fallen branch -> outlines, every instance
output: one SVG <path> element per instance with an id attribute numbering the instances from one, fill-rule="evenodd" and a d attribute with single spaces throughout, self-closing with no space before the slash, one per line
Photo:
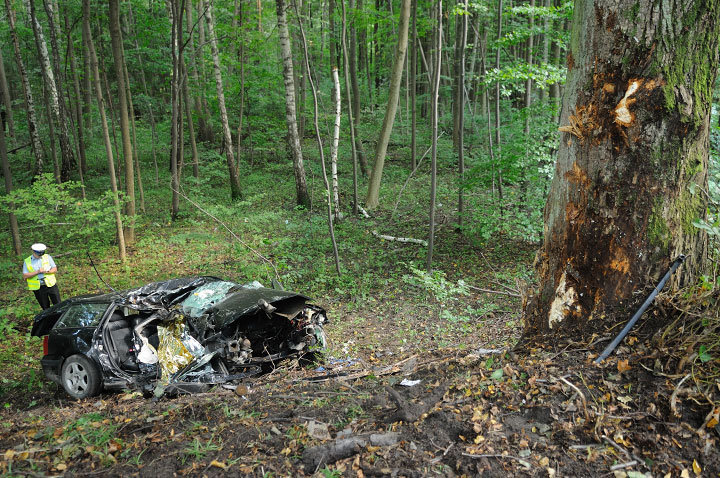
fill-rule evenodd
<path id="1" fill-rule="evenodd" d="M 364 217 L 368 219 L 371 217 L 363 207 L 358 204 L 358 209 Z"/>
<path id="2" fill-rule="evenodd" d="M 677 402 L 678 394 L 681 389 L 683 383 L 689 378 L 690 378 L 691 374 L 686 374 L 680 381 L 676 386 L 671 396 L 670 403 L 670 407 L 672 412 L 675 417 L 681 417 L 681 413 L 677 410 Z"/>
<path id="3" fill-rule="evenodd" d="M 330 443 L 309 448 L 304 451 L 302 460 L 305 465 L 307 471 L 316 470 L 324 465 L 333 463 L 339 460 L 350 457 L 360 452 L 362 448 L 369 445 L 378 447 L 383 446 L 390 446 L 396 444 L 399 440 L 400 434 L 396 432 L 388 432 L 380 434 L 376 433 L 372 434 L 364 434 L 349 438 L 337 439 Z"/>
<path id="4" fill-rule="evenodd" d="M 558 377 L 559 380 L 566 384 L 570 387 L 580 396 L 582 403 L 585 417 L 586 421 L 590 421 L 589 413 L 587 409 L 587 401 L 585 396 L 579 388 L 567 380 L 563 377 Z"/>
<path id="5" fill-rule="evenodd" d="M 7 151 L 7 154 L 12 154 L 31 145 L 31 143 L 29 143 L 19 146 Z"/>
<path id="6" fill-rule="evenodd" d="M 376 230 L 373 230 L 372 233 L 375 236 L 382 239 L 390 241 L 394 241 L 404 243 L 414 243 L 428 247 L 428 242 L 424 240 L 412 238 L 397 237 L 386 235 L 379 234 Z"/>

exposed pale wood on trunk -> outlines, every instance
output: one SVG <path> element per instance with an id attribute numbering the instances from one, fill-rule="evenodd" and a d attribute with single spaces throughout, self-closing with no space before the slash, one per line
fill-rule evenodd
<path id="1" fill-rule="evenodd" d="M 205 0 L 205 15 L 207 20 L 208 34 L 210 38 L 210 42 L 218 100 L 218 104 L 220 112 L 226 150 L 226 155 L 229 174 L 231 193 L 231 197 L 233 200 L 241 197 L 241 190 L 233 152 L 233 144 L 229 124 L 225 100 L 223 83 L 216 35 L 214 28 L 214 20 L 212 10 L 212 6 L 210 0 Z"/>
<path id="2" fill-rule="evenodd" d="M 403 0 L 400 15 L 399 34 L 391 76 L 388 102 L 382 128 L 380 132 L 375 152 L 375 160 L 372 170 L 366 201 L 366 208 L 370 209 L 376 207 L 379 201 L 379 192 L 387 149 L 397 109 L 404 62 L 408 41 L 408 37 L 410 10 L 410 0 Z"/>

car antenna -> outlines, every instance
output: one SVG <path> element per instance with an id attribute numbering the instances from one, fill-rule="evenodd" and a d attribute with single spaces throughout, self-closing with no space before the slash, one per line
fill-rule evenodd
<path id="1" fill-rule="evenodd" d="M 86 251 L 86 255 L 87 255 L 90 262 L 98 277 L 108 288 L 114 292 L 116 292 L 116 290 L 105 281 L 99 273 L 89 253 L 89 251 Z"/>

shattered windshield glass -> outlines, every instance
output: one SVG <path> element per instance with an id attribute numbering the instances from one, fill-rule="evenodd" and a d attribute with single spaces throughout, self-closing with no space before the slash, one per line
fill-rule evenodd
<path id="1" fill-rule="evenodd" d="M 222 301 L 230 289 L 236 285 L 234 282 L 218 281 L 206 284 L 198 288 L 182 302 L 183 313 L 191 317 L 199 317 L 208 308 L 218 302 Z"/>

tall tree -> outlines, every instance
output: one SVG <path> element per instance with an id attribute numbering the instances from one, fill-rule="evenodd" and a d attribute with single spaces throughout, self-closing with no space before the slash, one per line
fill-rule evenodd
<path id="1" fill-rule="evenodd" d="M 81 92 L 79 75 L 77 70 L 77 66 L 74 53 L 74 49 L 70 25 L 70 15 L 66 13 L 64 16 L 67 36 L 67 50 L 73 82 L 73 87 L 75 100 L 71 109 L 74 116 L 78 155 L 80 160 L 78 165 L 79 169 L 79 173 L 81 176 L 87 172 L 87 163 L 85 143 L 85 124 L 83 118 L 82 108 L 83 98 Z"/>
<path id="2" fill-rule="evenodd" d="M 356 146 L 356 137 L 354 119 L 354 102 L 348 99 L 348 121 L 350 129 L 352 158 L 353 162 L 353 214 L 358 214 L 358 158 Z M 354 54 L 352 58 L 348 58 L 347 35 L 347 20 L 345 4 L 341 2 L 342 10 L 342 45 L 344 64 L 344 77 L 346 90 L 346 94 L 350 96 L 351 87 L 350 76 L 350 70 L 349 63 L 354 60 Z M 350 0 L 351 7 L 354 1 Z"/>
<path id="3" fill-rule="evenodd" d="M 458 174 L 459 178 L 458 195 L 458 224 L 461 228 L 463 224 L 464 208 L 464 192 L 465 168 L 464 152 L 465 102 L 465 53 L 467 41 L 469 6 L 468 0 L 464 0 L 461 4 L 463 10 L 456 20 L 458 23 L 457 28 L 459 33 L 457 37 L 456 60 L 456 75 L 457 79 L 455 93 L 455 112 L 457 133 L 456 134 L 456 147 L 458 158 Z"/>
<path id="4" fill-rule="evenodd" d="M 285 0 L 276 0 L 277 20 L 281 56 L 283 64 L 283 74 L 285 89 L 286 121 L 288 131 L 287 138 L 288 147 L 292 155 L 295 176 L 297 203 L 306 207 L 310 207 L 310 197 L 307 189 L 305 172 L 296 116 L 295 91 L 294 87 L 292 54 L 286 14 Z"/>
<path id="5" fill-rule="evenodd" d="M 707 235 L 693 227 L 693 221 L 706 215 L 706 196 L 710 113 L 713 87 L 717 72 L 720 35 L 720 0 L 695 0 L 663 4 L 661 16 L 655 1 L 582 0 L 575 2 L 571 46 L 568 56 L 568 77 L 561 118 L 563 132 L 553 182 L 545 210 L 545 237 L 536 261 L 540 285 L 536 295 L 530 299 L 525 310 L 526 324 L 531 331 L 564 328 L 575 330 L 591 319 L 607 316 L 613 320 L 612 311 L 628 307 L 636 297 L 634 293 L 652 287 L 678 254 L 687 254 L 687 260 L 674 279 L 672 285 L 692 284 L 703 270 L 707 256 Z"/>
<path id="6" fill-rule="evenodd" d="M 126 262 L 126 251 L 119 195 L 115 171 L 113 150 L 106 116 L 97 56 L 92 37 L 90 26 L 90 0 L 83 0 L 82 8 L 83 12 L 83 36 L 93 77 L 93 85 L 97 102 L 103 136 L 103 141 L 105 148 L 105 152 L 107 159 L 109 176 L 114 205 L 114 212 L 119 251 L 120 258 L 122 262 Z"/>
<path id="7" fill-rule="evenodd" d="M 205 16 L 206 16 L 215 76 L 218 101 L 223 129 L 227 162 L 228 167 L 231 192 L 231 198 L 234 200 L 241 197 L 241 190 L 236 166 L 234 158 L 232 136 L 230 129 L 229 124 L 225 101 L 224 89 L 220 61 L 211 2 L 209 0 L 205 0 Z"/>
<path id="8" fill-rule="evenodd" d="M 16 140 L 12 107 L 12 100 L 8 86 L 5 70 L 4 61 L 1 49 L 0 52 L 0 96 L 2 100 L 3 110 L 5 121 L 8 127 L 8 131 L 13 143 L 14 145 Z"/>
<path id="9" fill-rule="evenodd" d="M 122 139 L 125 177 L 126 205 L 125 211 L 128 218 L 125 230 L 125 240 L 129 243 L 134 242 L 135 216 L 136 212 L 135 205 L 135 185 L 132 144 L 128 111 L 127 90 L 124 72 L 124 54 L 123 41 L 120 26 L 119 0 L 109 0 L 109 27 L 114 67 L 117 83 L 117 93 L 119 108 L 119 120 Z"/>
<path id="10" fill-rule="evenodd" d="M 5 0 L 5 4 L 10 32 L 11 39 L 14 49 L 16 63 L 21 80 L 23 91 L 25 98 L 26 113 L 28 124 L 28 130 L 31 140 L 31 148 L 35 158 L 34 173 L 38 174 L 43 172 L 44 164 L 44 154 L 38 131 L 38 126 L 33 97 L 22 55 L 16 27 L 15 11 L 12 7 L 10 0 Z"/>
<path id="11" fill-rule="evenodd" d="M 65 102 L 64 76 L 61 69 L 58 39 L 59 26 L 56 22 L 52 4 L 47 0 L 42 0 L 48 18 L 50 35 L 53 54 L 53 65 L 51 65 L 46 43 L 43 34 L 42 28 L 38 20 L 35 10 L 34 2 L 30 0 L 24 0 L 30 11 L 32 26 L 46 81 L 50 96 L 52 110 L 58 132 L 62 160 L 61 177 L 63 181 L 69 180 L 71 168 L 76 164 L 68 126 L 71 123 Z"/>
<path id="12" fill-rule="evenodd" d="M 427 270 L 429 273 L 432 269 L 433 250 L 434 246 L 437 178 L 437 161 L 438 127 L 438 106 L 442 59 L 442 41 L 443 37 L 442 0 L 437 0 L 436 31 L 435 38 L 436 36 L 435 62 L 432 73 L 433 79 L 431 105 L 431 136 L 432 136 L 430 200 L 429 219 L 429 234 L 427 260 Z"/>
<path id="13" fill-rule="evenodd" d="M 12 176 L 7 153 L 7 147 L 5 137 L 5 125 L 2 116 L 0 116 L 0 159 L 2 163 L 2 170 L 4 178 L 5 188 L 5 193 L 8 194 L 13 190 Z M 9 219 L 10 229 L 14 252 L 17 256 L 22 253 L 22 249 L 20 239 L 18 222 L 14 212 L 9 212 Z"/>
<path id="14" fill-rule="evenodd" d="M 405 61 L 405 56 L 407 48 L 411 0 L 403 0 L 400 14 L 398 40 L 391 75 L 388 102 L 382 128 L 380 132 L 375 152 L 375 161 L 372 171 L 366 201 L 366 208 L 375 208 L 378 204 L 380 187 L 385 158 L 397 108 L 403 68 Z"/>

